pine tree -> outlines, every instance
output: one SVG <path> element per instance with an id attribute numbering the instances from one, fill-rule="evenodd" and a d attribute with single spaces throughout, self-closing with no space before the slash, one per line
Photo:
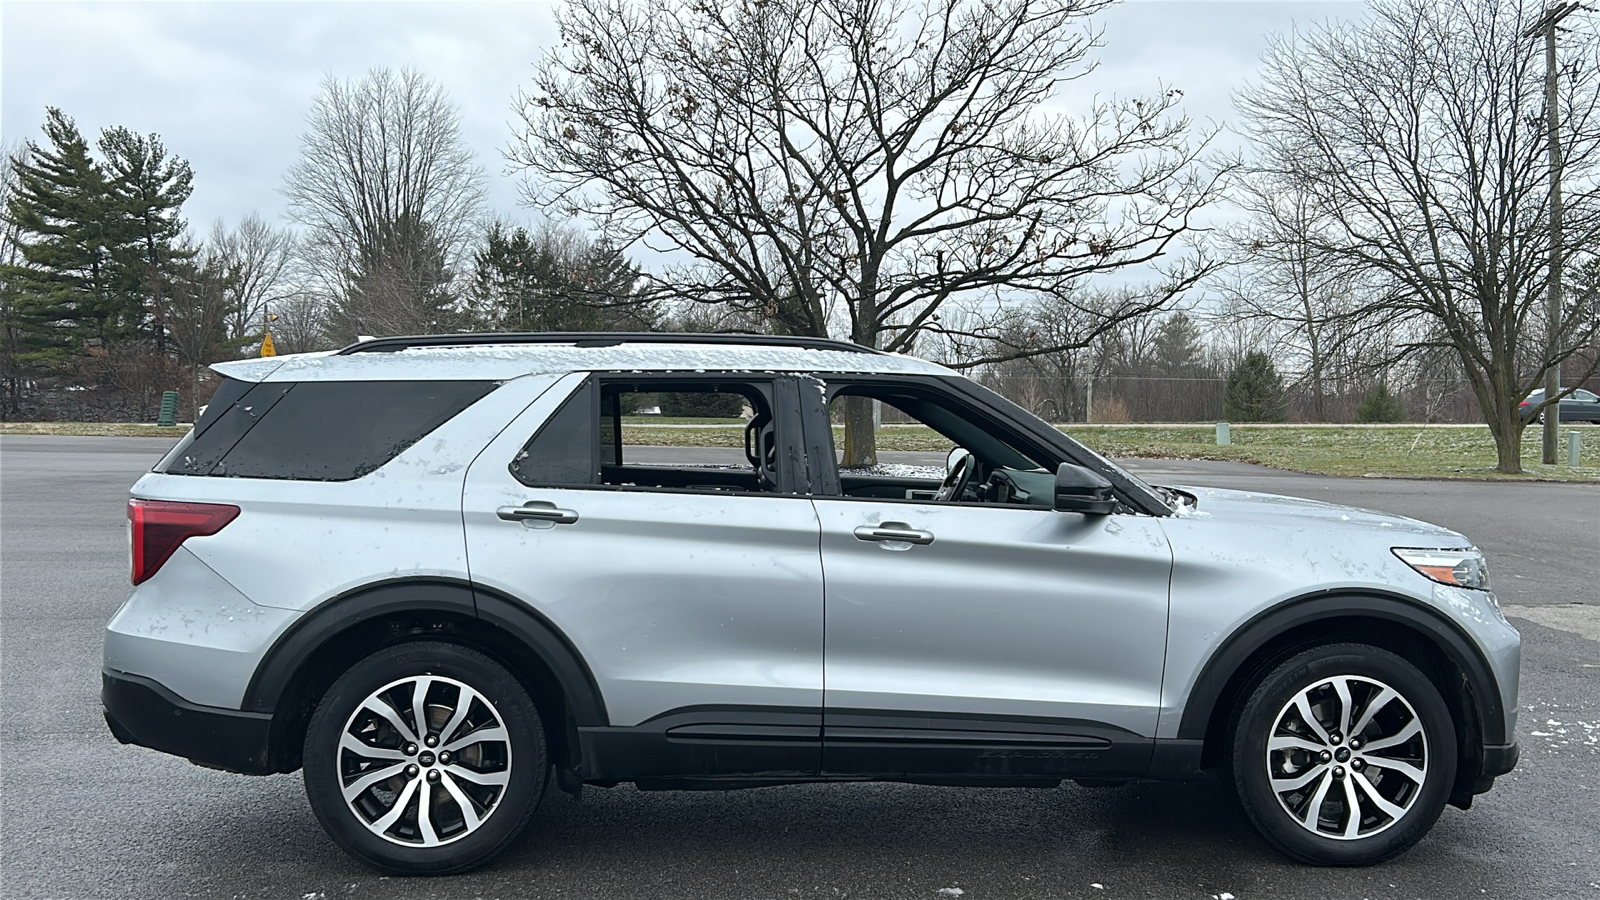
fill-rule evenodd
<path id="1" fill-rule="evenodd" d="M 1234 422 L 1281 422 L 1287 420 L 1287 406 L 1284 385 L 1270 357 L 1262 351 L 1252 351 L 1246 355 L 1228 375 L 1224 395 L 1224 414 L 1227 420 Z"/>
<path id="2" fill-rule="evenodd" d="M 87 338 L 109 339 L 118 335 L 136 319 L 136 312 L 122 308 L 111 253 L 110 230 L 112 195 L 101 167 L 91 158 L 89 146 L 71 119 L 55 108 L 49 109 L 44 127 L 48 148 L 29 141 L 26 154 L 12 162 L 17 184 L 6 205 L 6 217 L 18 230 L 22 261 L 15 282 L 21 296 L 17 302 L 27 318 L 57 329 L 45 342 L 64 347 Z"/>
<path id="3" fill-rule="evenodd" d="M 624 254 L 603 242 L 592 242 L 574 230 L 548 226 L 534 232 L 496 222 L 489 225 L 483 245 L 475 256 L 471 303 L 483 328 L 516 331 L 595 331 L 652 329 L 659 324 L 659 312 L 636 294 L 640 268 L 627 260 Z"/>
<path id="4" fill-rule="evenodd" d="M 0 403 L 0 419 L 11 419 L 20 413 L 24 383 L 38 378 L 65 355 L 67 345 L 50 326 L 51 321 L 63 315 L 64 311 L 40 302 L 24 288 L 30 274 L 21 253 L 22 230 L 5 212 L 16 192 L 18 166 L 27 160 L 28 149 L 20 148 L 0 163 L 0 379 L 5 394 Z"/>
<path id="5" fill-rule="evenodd" d="M 1356 420 L 1360 423 L 1389 423 L 1402 421 L 1404 417 L 1404 410 L 1400 399 L 1391 392 L 1384 381 L 1380 381 L 1377 385 L 1366 393 L 1356 412 Z"/>
<path id="6" fill-rule="evenodd" d="M 661 317 L 654 304 L 642 302 L 638 295 L 637 286 L 641 277 L 641 267 L 629 261 L 623 253 L 603 239 L 591 243 L 579 262 L 577 277 L 572 285 L 573 295 L 606 312 L 611 328 L 624 327 L 650 329 L 657 327 Z"/>
<path id="7" fill-rule="evenodd" d="M 29 142 L 25 156 L 12 162 L 17 184 L 6 205 L 6 218 L 18 228 L 23 270 L 16 283 L 38 318 L 62 331 L 56 338 L 65 345 L 93 338 L 109 341 L 147 332 L 162 341 L 163 332 L 154 313 L 153 286 L 163 266 L 184 257 L 173 245 L 185 227 L 178 211 L 193 189 L 188 162 L 169 156 L 156 135 L 144 139 L 121 127 L 105 130 L 98 144 L 105 163 L 94 160 L 88 142 L 71 119 L 58 109 L 49 109 L 44 127 L 48 147 Z"/>
<path id="8" fill-rule="evenodd" d="M 1163 320 L 1153 341 L 1152 360 L 1157 371 L 1162 375 L 1170 377 L 1197 377 L 1204 368 L 1204 352 L 1201 344 L 1199 328 L 1186 313 L 1178 311 Z"/>
<path id="9" fill-rule="evenodd" d="M 137 309 L 136 320 L 147 328 L 155 339 L 158 352 L 166 351 L 167 326 L 163 319 L 163 305 L 156 300 L 157 284 L 174 278 L 163 270 L 192 258 L 194 251 L 180 248 L 176 245 L 186 226 L 178 211 L 192 193 L 192 171 L 187 161 L 169 155 L 157 135 L 142 137 L 119 125 L 104 131 L 97 145 L 104 160 L 103 169 L 110 194 L 108 232 L 115 282 L 122 296 L 119 305 L 126 310 Z"/>
<path id="10" fill-rule="evenodd" d="M 742 394 L 727 392 L 667 392 L 659 395 L 659 404 L 662 416 L 694 418 L 736 418 L 740 416 L 746 402 Z"/>
<path id="11" fill-rule="evenodd" d="M 193 294 L 163 295 L 164 287 L 185 276 L 179 270 L 192 253 L 176 244 L 185 228 L 179 212 L 192 189 L 192 174 L 187 162 L 169 155 L 157 136 L 141 137 L 122 127 L 106 129 L 93 149 L 71 118 L 55 107 L 47 110 L 43 142 L 29 141 L 21 153 L 8 160 L 9 180 L 3 204 L 9 249 L 1 261 L 0 339 L 9 414 L 19 411 L 22 384 L 52 373 L 91 375 L 114 391 L 138 393 L 140 402 L 160 387 L 170 364 L 168 319 L 174 312 L 173 302 Z"/>
<path id="12" fill-rule="evenodd" d="M 330 314 L 333 337 L 346 342 L 363 334 L 382 335 L 445 333 L 458 330 L 464 323 L 453 288 L 454 278 L 445 257 L 445 249 L 430 226 L 417 217 L 408 215 L 378 228 L 372 245 L 363 249 L 352 272 L 347 273 L 343 296 Z"/>

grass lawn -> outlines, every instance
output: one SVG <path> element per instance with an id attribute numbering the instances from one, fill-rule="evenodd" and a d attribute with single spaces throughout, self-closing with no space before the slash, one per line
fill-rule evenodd
<path id="1" fill-rule="evenodd" d="M 737 425 L 741 427 L 747 422 L 742 418 L 714 418 L 628 415 L 622 417 L 624 425 L 664 426 L 683 425 L 705 426 L 716 425 Z"/>
<path id="2" fill-rule="evenodd" d="M 1421 425 L 1318 427 L 1232 425 L 1230 446 L 1215 446 L 1215 426 L 1071 426 L 1062 429 L 1097 451 L 1110 456 L 1156 458 L 1232 460 L 1318 474 L 1490 478 L 1529 478 L 1600 481 L 1600 426 L 1562 426 L 1558 448 L 1558 463 L 1565 463 L 1568 432 L 1581 434 L 1580 468 L 1540 465 L 1540 433 L 1536 427 L 1524 430 L 1522 445 L 1523 476 L 1508 476 L 1493 472 L 1496 460 L 1493 440 L 1486 426 L 1425 426 Z"/>
<path id="3" fill-rule="evenodd" d="M 188 422 L 167 428 L 153 424 L 133 423 L 65 422 L 52 422 L 18 423 L 6 422 L 0 424 L 0 434 L 143 437 L 167 437 L 176 440 L 186 434 L 191 426 Z"/>
<path id="4" fill-rule="evenodd" d="M 1214 425 L 1064 425 L 1061 429 L 1098 452 L 1115 457 L 1233 460 L 1316 474 L 1355 476 L 1518 478 L 1600 481 L 1600 426 L 1562 426 L 1559 461 L 1565 463 L 1567 434 L 1573 431 L 1581 435 L 1580 468 L 1539 465 L 1539 430 L 1530 427 L 1523 435 L 1523 476 L 1507 476 L 1494 472 L 1495 448 L 1486 426 L 1231 426 L 1231 446 L 1216 446 Z M 624 423 L 624 440 L 631 445 L 741 447 L 742 431 L 737 425 L 715 428 L 632 427 Z M 952 445 L 941 436 L 921 426 L 886 426 L 879 434 L 879 449 L 896 450 L 947 451 Z"/>
<path id="5" fill-rule="evenodd" d="M 1231 426 L 1231 446 L 1216 446 L 1213 425 L 1070 425 L 1061 426 L 1068 434 L 1101 453 L 1115 457 L 1231 460 L 1317 474 L 1360 476 L 1547 479 L 1600 482 L 1600 426 L 1562 426 L 1558 460 L 1565 463 L 1567 433 L 1580 434 L 1582 468 L 1540 465 L 1539 430 L 1529 427 L 1523 435 L 1523 476 L 1507 476 L 1494 472 L 1494 446 L 1486 426 Z M 664 446 L 742 447 L 743 420 L 625 417 L 623 438 L 628 444 Z M 108 435 L 180 438 L 188 428 L 125 423 L 0 423 L 0 434 Z M 925 427 L 889 425 L 879 433 L 880 449 L 946 452 L 952 444 Z"/>

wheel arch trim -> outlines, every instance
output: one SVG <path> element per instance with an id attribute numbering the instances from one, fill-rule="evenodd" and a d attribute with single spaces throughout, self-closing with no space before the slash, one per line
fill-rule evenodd
<path id="1" fill-rule="evenodd" d="M 327 643 L 361 625 L 395 615 L 432 613 L 475 620 L 500 630 L 523 647 L 548 669 L 563 692 L 567 708 L 577 725 L 610 725 L 604 703 L 594 676 L 566 635 L 533 608 L 498 592 L 463 580 L 446 578 L 405 578 L 366 584 L 324 601 L 301 617 L 275 641 L 263 656 L 247 687 L 242 708 L 248 712 L 274 713 L 304 665 Z"/>
<path id="2" fill-rule="evenodd" d="M 1285 601 L 1260 612 L 1230 635 L 1206 661 L 1185 701 L 1177 737 L 1186 740 L 1205 740 L 1217 707 L 1234 678 L 1257 651 L 1292 630 L 1322 620 L 1359 618 L 1377 619 L 1404 626 L 1423 635 L 1466 675 L 1485 744 L 1506 744 L 1505 716 L 1498 682 L 1486 658 L 1470 637 L 1444 614 L 1408 597 L 1375 591 L 1323 591 Z"/>

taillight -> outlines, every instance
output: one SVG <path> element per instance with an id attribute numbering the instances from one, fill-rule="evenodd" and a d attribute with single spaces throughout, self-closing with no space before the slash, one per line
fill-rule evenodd
<path id="1" fill-rule="evenodd" d="M 128 514 L 131 524 L 132 583 L 138 585 L 153 576 L 187 538 L 216 534 L 240 513 L 239 507 L 230 505 L 135 499 L 129 499 Z"/>

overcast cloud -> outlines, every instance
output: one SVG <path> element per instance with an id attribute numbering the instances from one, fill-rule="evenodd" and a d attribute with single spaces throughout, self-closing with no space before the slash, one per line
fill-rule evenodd
<path id="1" fill-rule="evenodd" d="M 217 218 L 233 223 L 252 210 L 279 221 L 286 205 L 279 191 L 284 173 L 295 159 L 306 113 L 324 75 L 356 78 L 373 66 L 414 67 L 439 81 L 462 110 L 464 133 L 489 176 L 490 208 L 504 216 L 529 220 L 537 214 L 519 205 L 516 179 L 505 175 L 502 151 L 509 141 L 514 93 L 529 81 L 532 63 L 555 41 L 554 2 L 244 2 L 6 2 L 0 5 L 0 135 L 8 146 L 38 136 L 47 106 L 61 107 L 91 138 L 111 124 L 160 135 L 170 151 L 192 162 L 196 191 L 184 210 L 195 231 L 204 233 Z M 1198 123 L 1232 116 L 1230 93 L 1252 78 L 1267 34 L 1319 19 L 1359 16 L 1363 7 L 1358 2 L 1208 2 L 1204 0 L 1130 0 L 1098 18 L 1105 36 L 1097 73 L 1071 84 L 1060 100 L 1066 109 L 1084 108 L 1091 93 L 1150 94 L 1164 86 L 1184 90 L 1184 108 Z"/>

